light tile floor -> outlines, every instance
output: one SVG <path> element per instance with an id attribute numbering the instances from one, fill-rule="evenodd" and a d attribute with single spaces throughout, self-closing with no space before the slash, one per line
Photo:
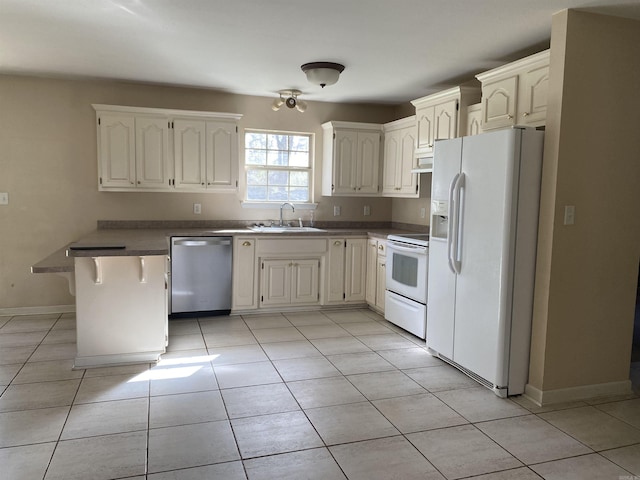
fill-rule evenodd
<path id="1" fill-rule="evenodd" d="M 75 348 L 75 324 L 73 315 L 41 315 L 0 318 L 0 479 L 131 480 L 383 479 L 596 479 L 626 480 L 640 478 L 640 394 L 539 408 L 520 397 L 502 399 L 426 352 L 424 342 L 386 322 L 382 317 L 366 309 L 344 311 L 312 312 L 174 320 L 170 322 L 170 348 L 157 365 L 138 365 L 72 371 Z M 632 370 L 632 379 L 640 378 L 637 365 Z"/>

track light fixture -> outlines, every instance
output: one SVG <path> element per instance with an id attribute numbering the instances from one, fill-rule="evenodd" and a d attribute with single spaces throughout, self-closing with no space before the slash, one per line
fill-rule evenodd
<path id="1" fill-rule="evenodd" d="M 307 104 L 303 101 L 298 99 L 298 97 L 302 92 L 298 90 L 293 89 L 291 90 L 281 90 L 279 93 L 279 98 L 274 99 L 272 106 L 272 110 L 277 111 L 284 105 L 291 109 L 295 108 L 297 110 L 302 113 L 307 109 Z"/>

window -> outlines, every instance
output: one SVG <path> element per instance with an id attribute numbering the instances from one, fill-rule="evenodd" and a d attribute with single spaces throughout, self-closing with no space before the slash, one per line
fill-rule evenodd
<path id="1" fill-rule="evenodd" d="M 245 131 L 245 139 L 246 201 L 251 202 L 286 202 L 307 203 L 311 202 L 311 183 L 313 178 L 310 151 L 312 134 L 305 134 L 286 132 L 275 132 Z"/>

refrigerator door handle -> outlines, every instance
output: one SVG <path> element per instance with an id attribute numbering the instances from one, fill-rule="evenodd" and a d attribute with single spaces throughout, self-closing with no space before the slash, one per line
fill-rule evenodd
<path id="1" fill-rule="evenodd" d="M 456 207 L 455 222 L 455 232 L 452 250 L 453 254 L 451 260 L 452 261 L 455 273 L 459 274 L 461 271 L 461 253 L 462 237 L 463 233 L 462 228 L 463 202 L 463 190 L 465 186 L 465 179 L 466 177 L 464 173 L 460 173 L 455 185 L 454 186 L 454 195 Z"/>
<path id="2" fill-rule="evenodd" d="M 448 216 L 447 248 L 448 262 L 449 267 L 452 273 L 456 273 L 453 261 L 453 240 L 455 217 L 456 210 L 454 207 L 454 197 L 455 185 L 460 175 L 459 173 L 454 176 L 451 182 L 449 189 Z"/>

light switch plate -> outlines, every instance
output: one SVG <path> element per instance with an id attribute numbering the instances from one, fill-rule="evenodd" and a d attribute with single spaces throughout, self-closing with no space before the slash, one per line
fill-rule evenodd
<path id="1" fill-rule="evenodd" d="M 8 205 L 9 201 L 8 193 L 6 192 L 0 192 L 0 205 Z"/>
<path id="2" fill-rule="evenodd" d="M 564 209 L 564 225 L 573 225 L 575 222 L 575 206 L 571 205 L 567 205 Z"/>

